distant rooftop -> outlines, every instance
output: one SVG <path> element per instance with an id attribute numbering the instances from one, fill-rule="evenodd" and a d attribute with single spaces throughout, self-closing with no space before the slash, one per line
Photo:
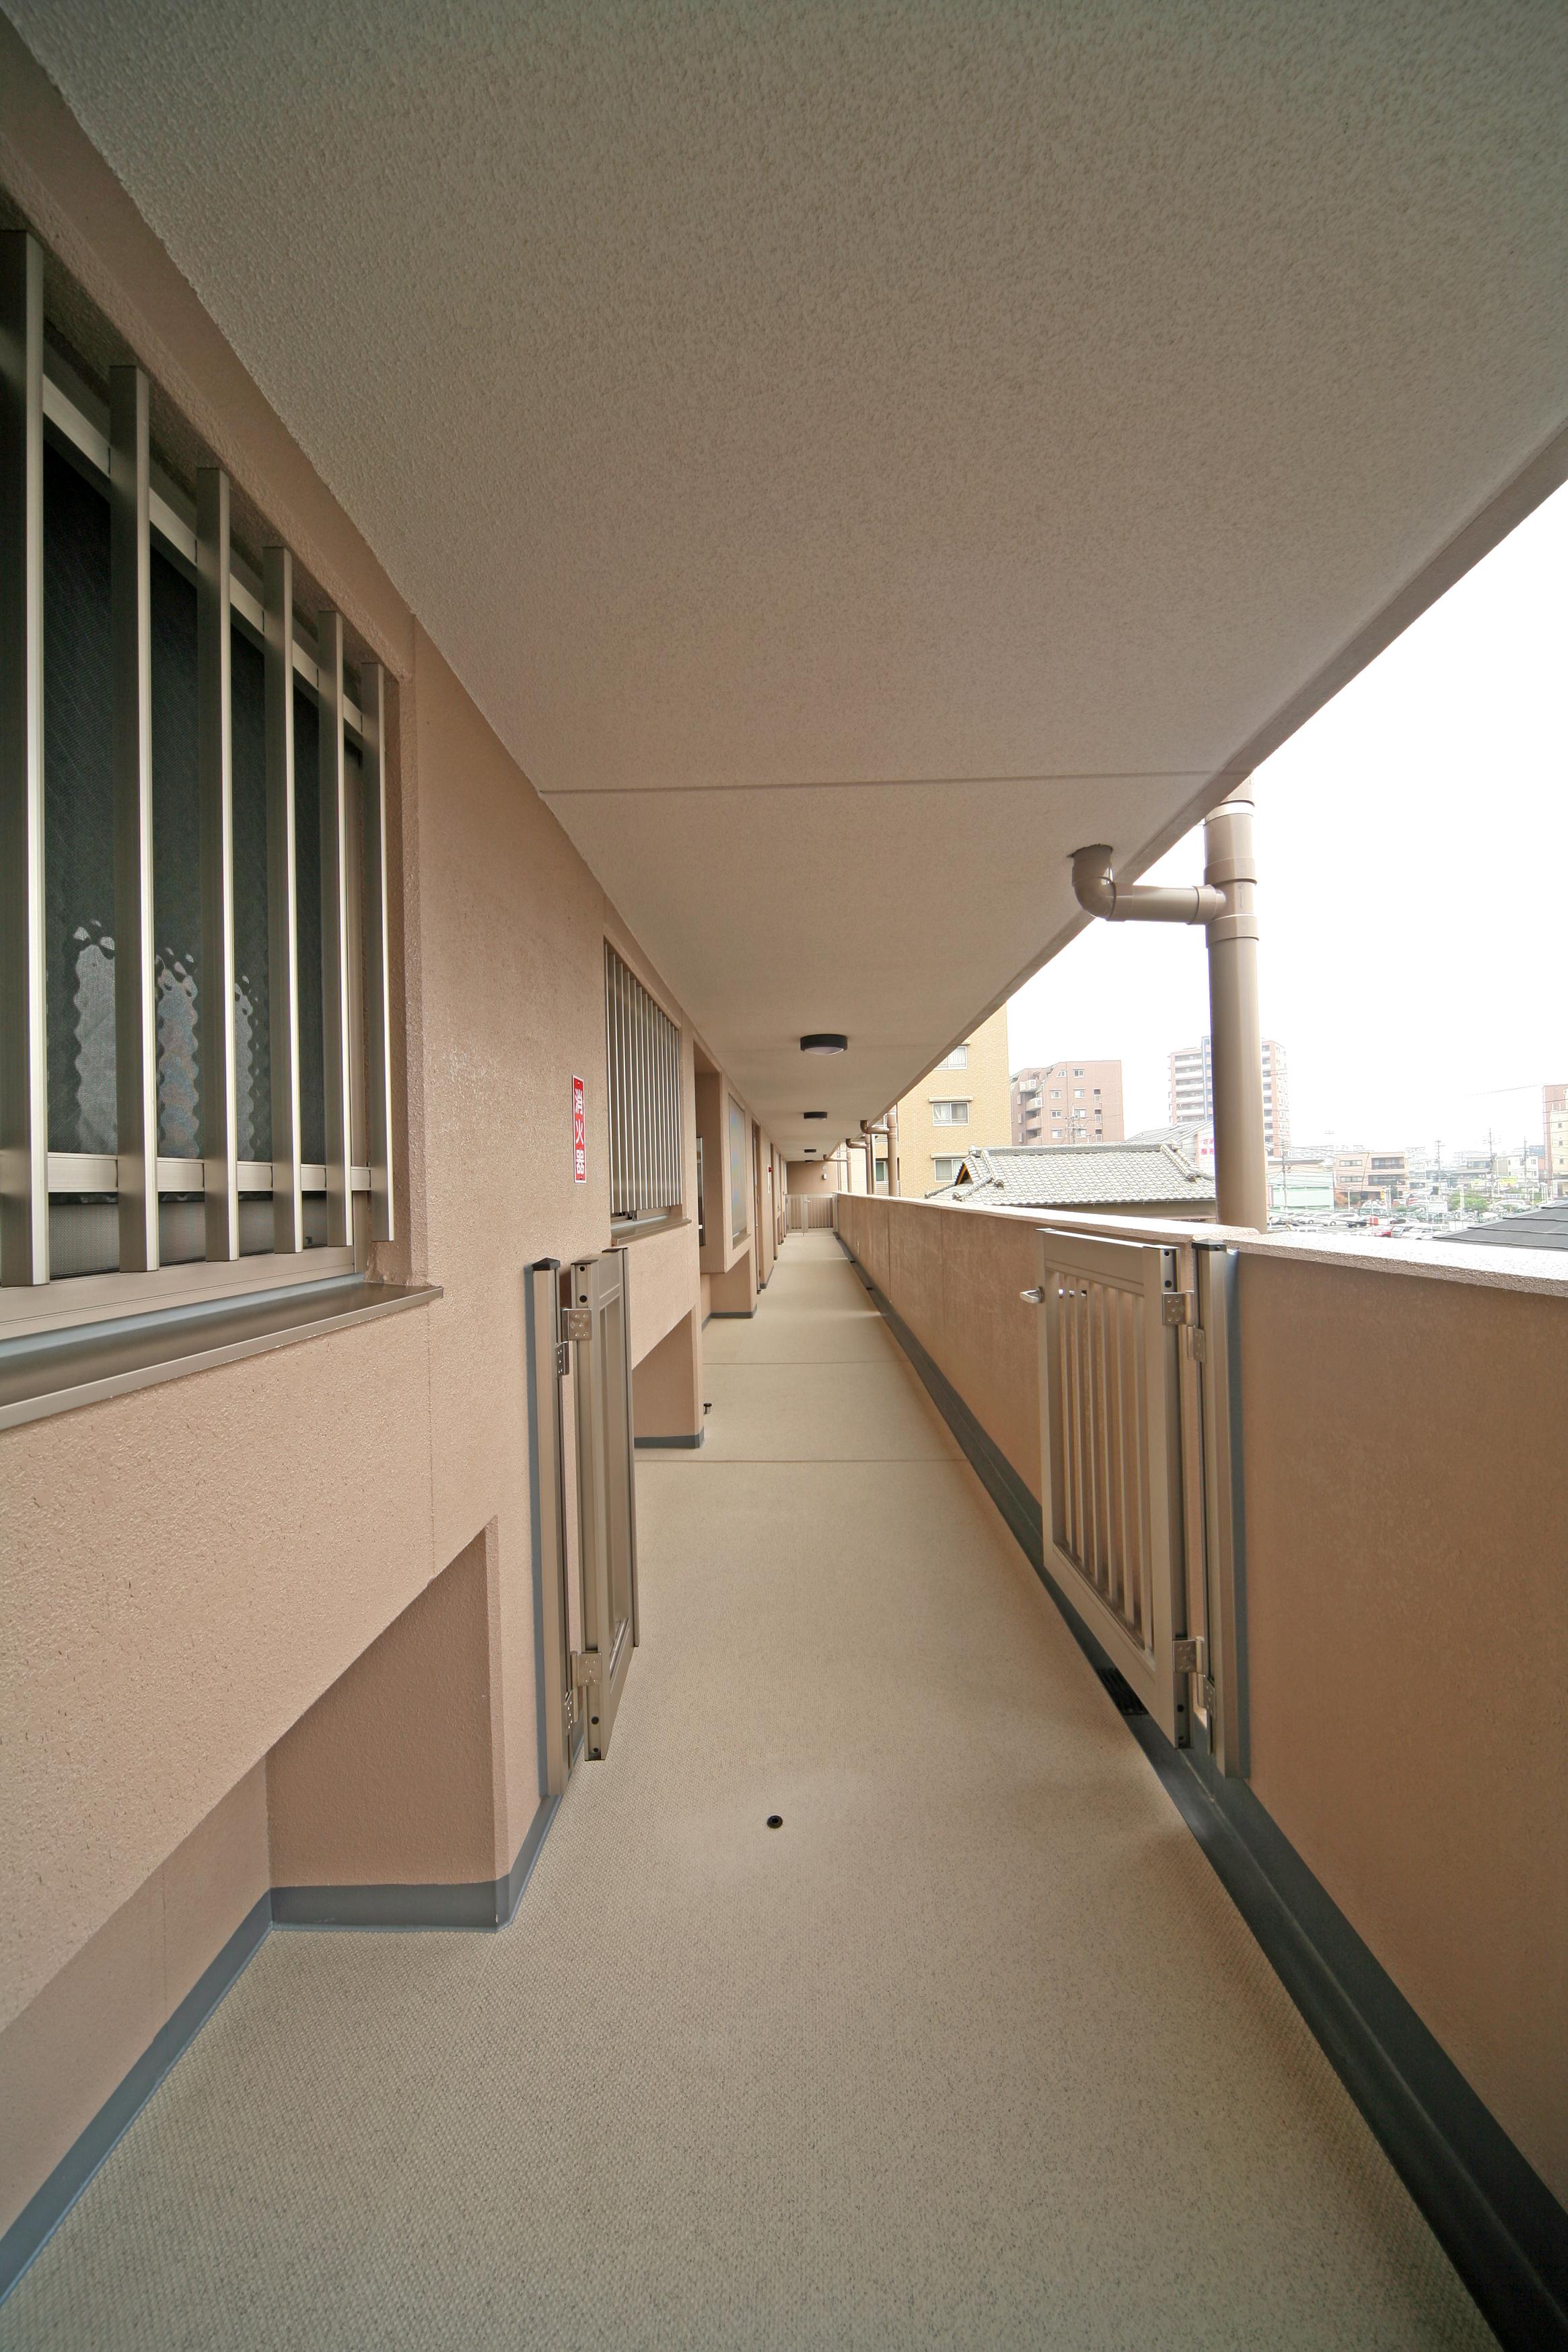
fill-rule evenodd
<path id="1" fill-rule="evenodd" d="M 1212 1209 L 1215 1197 L 1214 1181 L 1170 1142 L 1141 1141 L 978 1148 L 963 1155 L 957 1181 L 929 1196 L 940 1202 L 963 1205 L 1037 1208 L 1146 1206 Z"/>
<path id="2" fill-rule="evenodd" d="M 1488 1246 L 1568 1251 L 1568 1199 L 1547 1204 L 1535 1210 L 1507 1216 L 1480 1226 L 1469 1226 L 1433 1237 L 1440 1242 L 1450 1242 L 1467 1246 Z"/>

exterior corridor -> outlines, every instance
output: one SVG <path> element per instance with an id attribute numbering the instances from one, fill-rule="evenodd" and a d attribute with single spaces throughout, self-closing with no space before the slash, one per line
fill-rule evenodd
<path id="1" fill-rule="evenodd" d="M 4 2347 L 645 2346 L 1462 2347 L 1492 2338 L 964 1460 L 830 1233 L 790 1237 L 755 1316 L 707 1326 L 705 1448 L 639 1461 L 642 1640 L 606 1762 L 576 1772 L 511 1927 L 498 1935 L 274 1932 L 0 2313 Z"/>

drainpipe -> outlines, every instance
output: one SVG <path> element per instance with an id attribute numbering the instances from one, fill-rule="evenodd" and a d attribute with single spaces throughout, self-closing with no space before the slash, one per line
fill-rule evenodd
<path id="1" fill-rule="evenodd" d="M 1256 862 L 1253 840 L 1254 801 L 1249 779 L 1210 813 L 1205 823 L 1205 876 L 1202 886 L 1166 887 L 1119 885 L 1114 878 L 1111 850 L 1102 844 L 1081 848 L 1072 856 L 1072 884 L 1079 901 L 1090 914 L 1110 921 L 1157 921 L 1205 926 L 1208 950 L 1217 1207 L 1220 1223 L 1265 1230 L 1268 1209 L 1257 965 Z"/>
<path id="2" fill-rule="evenodd" d="M 898 1107 L 896 1103 L 889 1107 L 887 1116 L 889 1148 L 889 1189 L 890 1197 L 899 1197 L 901 1190 L 900 1161 L 900 1137 Z"/>

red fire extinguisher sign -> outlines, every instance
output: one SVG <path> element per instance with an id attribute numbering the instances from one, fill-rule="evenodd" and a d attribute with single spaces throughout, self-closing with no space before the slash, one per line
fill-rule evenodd
<path id="1" fill-rule="evenodd" d="M 586 1138 L 584 1082 L 580 1076 L 574 1076 L 572 1083 L 573 1097 L 574 1165 L 574 1180 L 578 1184 L 586 1182 Z"/>

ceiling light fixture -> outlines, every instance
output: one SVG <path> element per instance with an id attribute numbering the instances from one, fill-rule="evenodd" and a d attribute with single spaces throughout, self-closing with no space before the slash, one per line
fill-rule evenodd
<path id="1" fill-rule="evenodd" d="M 812 1033 L 800 1037 L 800 1049 L 806 1054 L 832 1055 L 846 1052 L 848 1041 L 845 1034 L 837 1033 Z"/>
<path id="2" fill-rule="evenodd" d="M 803 1113 L 803 1117 L 808 1120 L 826 1120 L 827 1115 L 826 1111 L 819 1109 L 816 1110 L 807 1110 Z"/>

